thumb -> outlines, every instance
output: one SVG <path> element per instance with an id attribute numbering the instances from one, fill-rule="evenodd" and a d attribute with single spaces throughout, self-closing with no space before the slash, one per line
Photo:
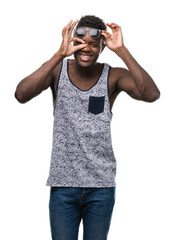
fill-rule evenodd
<path id="1" fill-rule="evenodd" d="M 106 40 L 110 39 L 111 35 L 109 32 L 105 31 L 104 31 L 100 34 L 104 36 Z"/>

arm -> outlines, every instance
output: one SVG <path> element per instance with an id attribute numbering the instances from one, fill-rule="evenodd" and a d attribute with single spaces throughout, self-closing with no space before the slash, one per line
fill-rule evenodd
<path id="1" fill-rule="evenodd" d="M 73 22 L 72 19 L 68 24 L 68 25 L 63 28 L 62 35 L 63 39 L 60 48 L 53 56 L 50 60 L 46 62 L 39 68 L 34 72 L 22 80 L 20 82 L 17 86 L 15 93 L 16 98 L 20 103 L 24 103 L 28 101 L 39 94 L 44 90 L 51 86 L 55 80 L 54 78 L 53 71 L 58 64 L 66 57 L 71 55 L 76 51 L 84 47 L 85 45 L 83 40 L 73 37 L 72 39 L 72 33 L 73 29 L 77 23 L 77 21 Z M 76 46 L 71 45 L 72 41 L 78 41 L 83 44 Z"/>
<path id="2" fill-rule="evenodd" d="M 15 94 L 16 99 L 21 103 L 24 103 L 30 100 L 36 96 L 53 84 L 54 79 L 52 73 L 55 67 L 59 64 L 62 59 L 62 58 L 59 52 L 58 52 L 48 61 L 46 62 L 39 68 L 34 72 L 19 82 L 16 89 Z"/>
<path id="3" fill-rule="evenodd" d="M 115 80 L 118 90 L 124 91 L 128 93 L 133 98 L 149 102 L 152 102 L 158 99 L 160 95 L 160 93 L 156 85 L 153 80 L 149 75 L 137 62 L 130 53 L 123 43 L 123 38 L 122 34 L 121 29 L 119 26 L 114 23 L 110 23 L 112 24 L 105 24 L 108 26 L 112 29 L 112 34 L 106 31 L 103 31 L 102 35 L 105 37 L 106 43 L 109 49 L 113 51 L 123 60 L 126 65 L 128 69 L 119 69 L 113 70 L 113 75 L 117 76 Z"/>

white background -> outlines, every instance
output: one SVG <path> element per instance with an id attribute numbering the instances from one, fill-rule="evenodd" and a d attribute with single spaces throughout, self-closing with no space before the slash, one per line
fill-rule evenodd
<path id="1" fill-rule="evenodd" d="M 53 112 L 51 91 L 47 90 L 36 98 L 25 104 L 19 104 L 14 97 L 15 88 L 19 81 L 35 70 L 58 50 L 61 42 L 61 30 L 71 19 L 75 20 L 86 14 L 94 14 L 102 18 L 106 22 L 115 22 L 122 27 L 125 45 L 138 62 L 144 67 L 153 78 L 161 91 L 161 98 L 153 103 L 147 103 L 134 100 L 123 92 L 117 99 L 113 108 L 112 133 L 114 151 L 117 159 L 117 179 L 116 202 L 108 240 L 156 240 L 175 240 L 175 234 L 175 163 L 174 142 L 175 138 L 174 95 L 175 82 L 174 75 L 174 45 L 175 41 L 174 30 L 174 12 L 173 1 L 150 0 L 142 1 L 138 0 L 104 1 L 80 1 L 32 0 L 28 1 L 12 0 L 0 3 L 0 22 L 1 26 L 0 63 L 1 80 L 0 109 L 1 115 L 0 134 L 1 138 L 0 165 L 0 218 L 1 224 L 0 239 L 7 240 L 13 239 L 24 240 L 47 240 L 51 239 L 50 234 L 48 205 L 49 199 L 49 187 L 45 186 L 49 170 L 52 139 Z M 121 60 L 106 48 L 100 57 L 99 61 L 108 63 L 114 66 L 125 66 Z M 82 227 L 81 225 L 79 239 L 82 239 Z"/>

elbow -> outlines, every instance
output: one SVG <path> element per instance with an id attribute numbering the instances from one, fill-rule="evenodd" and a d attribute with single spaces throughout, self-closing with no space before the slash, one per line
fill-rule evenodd
<path id="1" fill-rule="evenodd" d="M 148 102 L 152 103 L 150 102 L 154 102 L 160 98 L 160 92 L 158 89 L 157 91 L 153 93 L 148 96 L 144 96 L 143 99 L 144 101 Z"/>
<path id="2" fill-rule="evenodd" d="M 160 94 L 158 95 L 156 95 L 148 100 L 147 102 L 151 102 L 149 103 L 154 102 L 160 98 Z"/>
<path id="3" fill-rule="evenodd" d="M 21 92 L 23 91 L 21 91 L 17 88 L 14 95 L 17 101 L 22 104 L 27 102 L 26 98 L 24 97 L 24 93 Z"/>
<path id="4" fill-rule="evenodd" d="M 154 102 L 160 98 L 160 91 L 158 89 L 153 95 L 150 102 Z"/>

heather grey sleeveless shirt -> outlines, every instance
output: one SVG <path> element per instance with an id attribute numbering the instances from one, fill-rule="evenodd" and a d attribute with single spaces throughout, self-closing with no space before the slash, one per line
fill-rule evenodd
<path id="1" fill-rule="evenodd" d="M 110 110 L 110 105 L 108 93 L 108 78 L 110 67 L 108 64 L 104 64 L 102 73 L 97 82 L 88 90 L 82 90 L 75 86 L 69 77 L 68 68 L 68 60 L 64 59 L 63 61 L 58 84 L 58 90 L 56 104 L 54 111 L 53 145 L 49 177 L 47 181 L 47 186 L 74 187 L 115 187 L 116 162 L 112 147 L 110 126 L 111 124 L 112 114 Z"/>

